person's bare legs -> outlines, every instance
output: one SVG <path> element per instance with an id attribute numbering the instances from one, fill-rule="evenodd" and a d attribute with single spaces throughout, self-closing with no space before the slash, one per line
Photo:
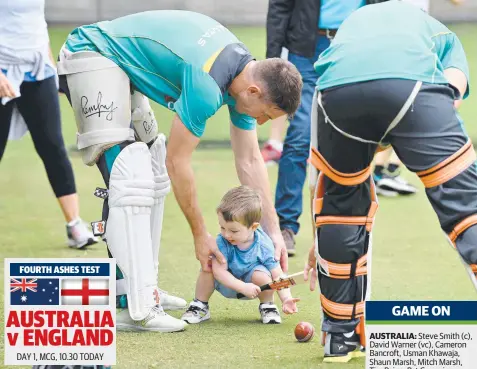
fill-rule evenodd
<path id="1" fill-rule="evenodd" d="M 67 224 L 67 236 L 68 238 L 67 243 L 69 247 L 80 249 L 87 246 L 92 245 L 98 242 L 98 238 L 94 236 L 92 232 L 86 226 L 86 225 L 80 217 L 79 212 L 79 201 L 77 193 L 61 196 L 57 198 Z"/>
<path id="2" fill-rule="evenodd" d="M 391 147 L 375 155 L 375 165 L 373 175 L 378 195 L 393 197 L 399 195 L 408 195 L 416 193 L 417 189 L 400 176 L 400 169 L 402 164 L 392 147 Z"/>
<path id="3" fill-rule="evenodd" d="M 215 282 L 214 278 L 213 273 L 201 271 L 198 278 L 196 283 L 196 287 L 195 298 L 203 303 L 207 303 L 212 295 L 215 289 Z"/>
<path id="4" fill-rule="evenodd" d="M 79 203 L 78 196 L 75 192 L 74 194 L 67 195 L 59 197 L 58 200 L 65 219 L 68 224 L 75 219 L 79 218 Z"/>
<path id="5" fill-rule="evenodd" d="M 255 271 L 252 276 L 252 281 L 255 285 L 260 286 L 271 282 L 272 280 L 270 276 L 262 271 Z M 267 291 L 263 291 L 258 295 L 260 302 L 261 303 L 273 303 L 274 299 L 274 290 L 265 290 Z"/>
<path id="6" fill-rule="evenodd" d="M 205 272 L 201 270 L 197 279 L 196 283 L 195 298 L 190 303 L 186 311 L 182 316 L 181 319 L 189 324 L 197 324 L 210 319 L 210 314 L 208 302 L 213 293 L 215 289 L 215 281 L 213 273 L 209 272 Z"/>
<path id="7" fill-rule="evenodd" d="M 393 153 L 393 151 L 392 147 L 389 147 L 389 148 L 376 154 L 374 158 L 375 165 L 378 166 L 386 167 L 387 163 L 388 163 L 389 159 Z"/>
<path id="8" fill-rule="evenodd" d="M 267 290 L 262 292 L 258 295 L 260 302 L 259 309 L 261 316 L 262 323 L 267 324 L 281 324 L 281 319 L 280 314 L 277 308 L 273 303 L 274 297 L 274 290 Z M 259 286 L 268 283 L 272 281 L 271 277 L 266 273 L 262 271 L 256 270 L 253 274 L 251 279 L 253 283 Z"/>
<path id="9" fill-rule="evenodd" d="M 390 156 L 388 160 L 388 164 L 393 164 L 397 166 L 403 165 L 401 161 L 396 154 L 394 150 L 390 150 L 392 151 Z"/>

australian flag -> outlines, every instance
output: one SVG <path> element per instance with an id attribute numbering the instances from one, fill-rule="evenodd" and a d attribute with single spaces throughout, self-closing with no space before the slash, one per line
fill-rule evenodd
<path id="1" fill-rule="evenodd" d="M 59 279 L 17 278 L 10 278 L 10 301 L 11 305 L 59 305 L 60 290 L 59 289 Z"/>

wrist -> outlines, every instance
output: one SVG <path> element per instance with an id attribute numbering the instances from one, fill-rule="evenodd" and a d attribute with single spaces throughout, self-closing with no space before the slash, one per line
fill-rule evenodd
<path id="1" fill-rule="evenodd" d="M 191 228 L 192 233 L 195 240 L 199 239 L 203 239 L 210 235 L 209 234 L 206 229 L 205 224 L 201 224 Z"/>
<path id="2" fill-rule="evenodd" d="M 238 280 L 237 281 L 237 282 L 235 290 L 240 293 L 245 294 L 246 290 L 246 283 L 242 281 Z"/>
<path id="3" fill-rule="evenodd" d="M 277 231 L 271 232 L 268 234 L 271 240 L 275 243 L 281 241 L 279 240 L 283 240 L 283 237 L 279 229 Z"/>

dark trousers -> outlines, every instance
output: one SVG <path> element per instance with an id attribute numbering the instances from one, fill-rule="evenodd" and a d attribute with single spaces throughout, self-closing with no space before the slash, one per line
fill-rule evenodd
<path id="1" fill-rule="evenodd" d="M 453 89 L 445 85 L 423 84 L 414 101 L 398 124 L 386 134 L 388 128 L 410 95 L 416 81 L 386 79 L 340 86 L 322 91 L 322 107 L 318 106 L 318 150 L 332 168 L 343 173 L 356 173 L 370 166 L 378 145 L 372 142 L 390 143 L 401 160 L 411 172 L 423 171 L 433 167 L 451 156 L 464 146 L 468 140 L 461 121 L 454 107 L 455 94 Z M 446 233 L 451 232 L 456 224 L 469 216 L 477 214 L 477 167 L 473 163 L 454 177 L 439 185 L 426 189 L 426 194 L 439 220 L 442 230 Z M 368 236 L 364 226 L 354 225 L 328 224 L 318 228 L 317 233 L 320 257 L 333 263 L 351 263 L 367 252 Z M 325 193 L 321 215 L 363 216 L 367 214 L 370 204 L 370 177 L 362 184 L 351 186 L 343 186 L 325 177 Z M 343 304 L 353 304 L 362 300 L 366 293 L 366 275 L 347 279 L 334 279 L 320 273 L 319 279 L 322 294 L 329 300 Z M 456 241 L 456 249 L 464 261 L 471 266 L 477 264 L 477 226 L 471 226 Z M 323 331 L 333 332 L 352 331 L 358 320 L 337 320 L 325 315 Z"/>
<path id="2" fill-rule="evenodd" d="M 31 135 L 36 150 L 44 164 L 50 184 L 56 196 L 59 197 L 76 193 L 74 174 L 65 147 L 62 134 L 61 119 L 58 94 L 54 76 L 41 81 L 33 82 L 23 82 L 20 88 L 21 96 L 9 102 L 5 105 L 0 105 L 0 162 L 3 156 L 7 143 L 14 102 L 23 117 Z"/>

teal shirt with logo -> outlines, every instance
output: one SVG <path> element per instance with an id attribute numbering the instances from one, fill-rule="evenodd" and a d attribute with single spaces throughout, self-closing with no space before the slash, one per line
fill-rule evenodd
<path id="1" fill-rule="evenodd" d="M 170 10 L 172 11 L 150 11 L 130 15 L 110 21 L 101 22 L 76 28 L 68 37 L 65 46 L 70 52 L 95 51 L 116 63 L 128 75 L 134 88 L 146 96 L 167 108 L 176 112 L 186 127 L 195 135 L 199 137 L 203 134 L 207 119 L 214 115 L 222 105 L 228 105 L 233 124 L 242 129 L 251 130 L 255 128 L 256 120 L 235 110 L 235 100 L 226 92 L 232 81 L 252 58 L 245 46 L 226 28 L 216 21 L 204 15 L 192 12 Z"/>
<path id="2" fill-rule="evenodd" d="M 316 87 L 320 90 L 340 85 L 379 79 L 398 78 L 423 81 L 427 83 L 442 84 L 449 83 L 444 75 L 444 70 L 451 67 L 461 70 L 469 78 L 469 68 L 463 47 L 457 36 L 441 23 L 416 6 L 399 1 L 390 1 L 379 4 L 364 6 L 353 13 L 344 21 L 328 49 L 321 54 L 314 67 L 319 77 Z M 464 97 L 465 99 L 469 93 L 468 85 Z"/>

